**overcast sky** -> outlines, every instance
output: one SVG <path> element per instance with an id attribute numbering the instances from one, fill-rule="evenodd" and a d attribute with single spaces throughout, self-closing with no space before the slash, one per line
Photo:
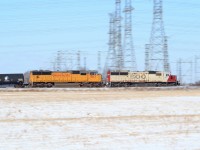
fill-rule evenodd
<path id="1" fill-rule="evenodd" d="M 108 44 L 109 16 L 107 14 L 114 11 L 114 0 L 81 0 L 77 1 L 73 0 L 16 0 L 0 1 L 0 46 L 0 71 L 4 73 L 7 72 L 24 72 L 28 70 L 39 69 L 51 69 L 52 67 L 51 63 L 53 61 L 56 51 L 61 50 L 66 50 L 74 52 L 78 50 L 82 51 L 82 55 L 87 56 L 87 65 L 89 69 L 97 69 L 97 52 L 102 50 L 102 66 L 104 62 L 108 48 L 107 42 Z M 170 62 L 172 67 L 172 71 L 176 74 L 176 62 L 180 57 L 184 60 L 190 60 L 196 55 L 200 55 L 200 22 L 198 18 L 200 11 L 200 1 L 196 0 L 186 1 L 188 0 L 169 0 L 163 1 L 164 9 L 164 22 L 166 34 L 169 38 L 169 46 Z M 149 43 L 152 21 L 152 17 L 153 0 L 134 0 L 133 3 L 134 10 L 133 15 L 133 32 L 134 44 L 138 66 L 138 70 L 144 70 L 144 58 L 145 44 Z"/>

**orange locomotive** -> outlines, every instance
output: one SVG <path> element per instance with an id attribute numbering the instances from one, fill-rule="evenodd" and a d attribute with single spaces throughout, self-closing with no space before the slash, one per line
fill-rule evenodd
<path id="1" fill-rule="evenodd" d="M 75 70 L 77 71 L 67 71 L 63 72 L 45 71 L 32 71 L 30 72 L 29 81 L 29 86 L 34 87 L 52 87 L 57 85 L 62 84 L 66 86 L 70 85 L 71 86 L 75 85 L 81 87 L 101 87 L 102 85 L 102 75 L 95 71 L 79 71 Z"/>

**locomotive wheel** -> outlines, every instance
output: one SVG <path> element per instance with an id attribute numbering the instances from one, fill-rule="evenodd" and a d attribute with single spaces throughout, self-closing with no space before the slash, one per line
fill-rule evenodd
<path id="1" fill-rule="evenodd" d="M 163 85 L 161 83 L 157 83 L 157 87 L 161 87 Z"/>
<path id="2" fill-rule="evenodd" d="M 48 88 L 52 88 L 50 87 L 54 86 L 50 83 L 48 83 L 47 86 Z"/>
<path id="3" fill-rule="evenodd" d="M 124 87 L 128 87 L 128 84 L 126 83 L 125 82 Z"/>
<path id="4" fill-rule="evenodd" d="M 44 85 L 46 84 L 42 83 L 38 86 L 42 88 L 46 86 Z"/>
<path id="5" fill-rule="evenodd" d="M 19 88 L 19 85 L 15 84 L 14 86 L 15 88 Z"/>

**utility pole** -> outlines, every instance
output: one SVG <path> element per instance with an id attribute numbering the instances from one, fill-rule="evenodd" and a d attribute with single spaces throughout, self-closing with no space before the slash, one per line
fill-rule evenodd
<path id="1" fill-rule="evenodd" d="M 168 57 L 168 47 L 167 40 L 164 29 L 163 16 L 163 4 L 162 0 L 154 0 L 153 15 L 153 19 L 151 35 L 150 39 L 149 50 L 149 57 L 147 62 L 149 62 L 149 64 L 145 67 L 149 69 L 147 70 L 164 71 L 169 72 L 170 70 L 169 62 Z"/>
<path id="2" fill-rule="evenodd" d="M 137 66 L 136 62 L 135 53 L 133 45 L 132 28 L 132 13 L 133 9 L 132 4 L 132 0 L 125 0 L 125 7 L 124 11 L 125 15 L 125 21 L 124 38 L 124 54 L 121 55 L 124 56 L 124 69 L 128 70 L 135 71 L 137 70 Z"/>

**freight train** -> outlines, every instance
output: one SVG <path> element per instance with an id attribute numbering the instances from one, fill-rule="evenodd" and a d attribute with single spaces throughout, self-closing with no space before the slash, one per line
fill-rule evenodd
<path id="1" fill-rule="evenodd" d="M 132 72 L 134 71 L 108 71 L 106 75 L 106 79 L 103 79 L 102 74 L 100 74 L 96 71 L 82 71 L 78 70 L 66 71 L 39 71 L 35 70 L 37 71 L 30 71 L 27 83 L 24 82 L 24 75 L 22 74 L 0 74 L 0 83 L 1 85 L 8 84 L 13 84 L 16 88 L 19 87 L 47 87 L 47 88 L 60 86 L 67 87 L 105 87 L 103 86 L 112 87 L 127 87 L 148 86 L 176 86 L 180 85 L 179 81 L 177 80 L 177 76 L 171 74 L 166 72 L 156 71 Z"/>

